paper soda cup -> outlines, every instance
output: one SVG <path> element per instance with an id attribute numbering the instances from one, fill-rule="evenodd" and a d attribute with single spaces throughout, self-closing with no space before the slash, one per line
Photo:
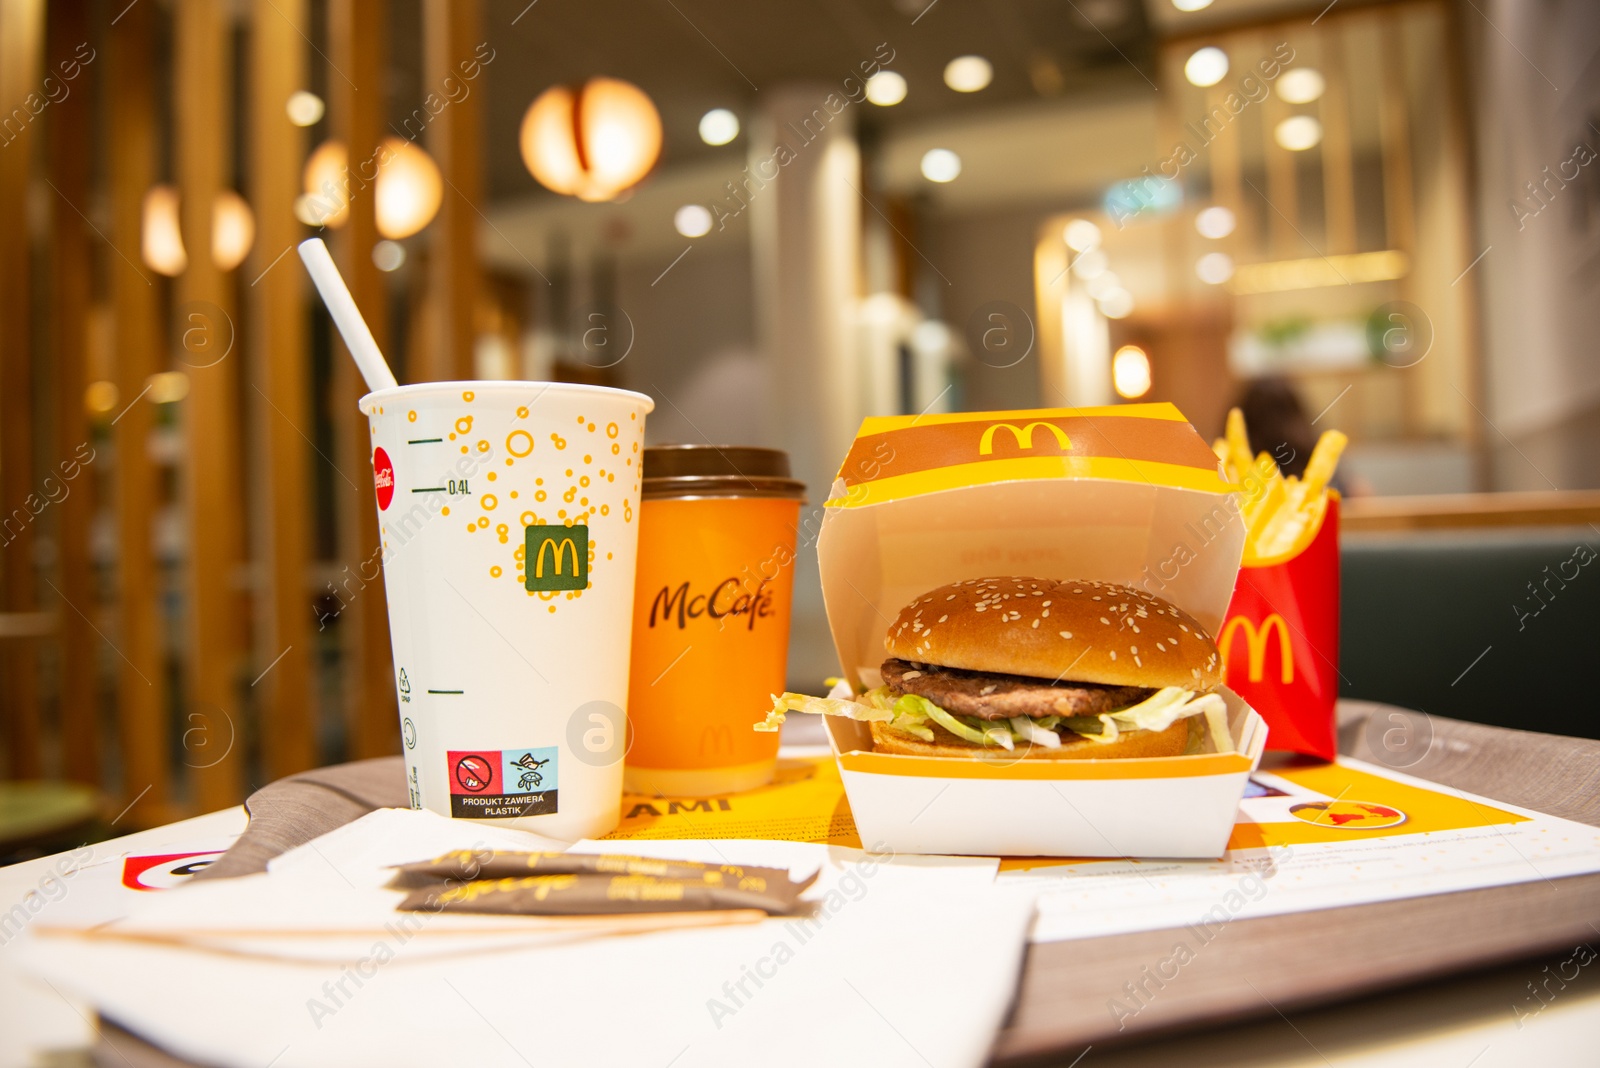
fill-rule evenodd
<path id="1" fill-rule="evenodd" d="M 603 835 L 619 822 L 644 423 L 654 403 L 641 393 L 574 384 L 484 381 L 409 385 L 373 392 L 359 402 L 369 422 L 399 711 L 411 806 L 455 817 L 491 820 L 567 840 Z"/>

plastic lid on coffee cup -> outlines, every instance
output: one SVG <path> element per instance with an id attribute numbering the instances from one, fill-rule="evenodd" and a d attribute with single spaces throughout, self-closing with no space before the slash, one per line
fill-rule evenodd
<path id="1" fill-rule="evenodd" d="M 787 453 L 782 450 L 749 446 L 697 444 L 668 444 L 644 448 L 642 463 L 642 496 L 645 500 L 681 497 L 759 497 L 804 500 L 805 483 L 792 477 Z"/>

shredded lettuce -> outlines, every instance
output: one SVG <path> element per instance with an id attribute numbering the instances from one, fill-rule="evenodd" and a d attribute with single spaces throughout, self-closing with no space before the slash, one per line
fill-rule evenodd
<path id="1" fill-rule="evenodd" d="M 1203 698 L 1197 699 L 1196 704 L 1205 703 L 1203 711 L 1209 735 L 1217 752 L 1229 752 L 1235 749 L 1228 723 L 1226 703 L 1217 694 L 1210 694 Z"/>
<path id="2" fill-rule="evenodd" d="M 1061 744 L 1060 736 L 1054 731 L 1043 727 L 1038 723 L 1025 716 L 1016 716 L 1008 719 L 1012 730 L 1017 737 L 1048 748 L 1058 748 Z"/>
<path id="3" fill-rule="evenodd" d="M 968 717 L 958 718 L 924 698 L 917 698 L 928 717 L 932 719 L 951 734 L 977 745 L 995 745 L 1000 744 L 998 735 L 990 733 L 987 723 L 982 729 L 960 721 Z"/>
<path id="4" fill-rule="evenodd" d="M 954 714 L 916 694 L 895 695 L 884 685 L 852 697 L 846 684 L 831 679 L 832 687 L 826 698 L 788 692 L 773 696 L 773 707 L 764 721 L 754 725 L 755 731 L 778 732 L 789 712 L 840 716 L 864 722 L 881 722 L 928 742 L 935 739 L 929 720 L 953 735 L 975 745 L 1013 750 L 1018 743 L 1058 747 L 1061 743 L 1058 727 L 1099 743 L 1114 742 L 1124 730 L 1164 731 L 1180 719 L 1204 714 L 1211 737 L 1221 752 L 1232 746 L 1224 727 L 1219 731 L 1217 724 L 1225 721 L 1226 705 L 1218 694 L 1195 695 L 1194 691 L 1173 687 L 1162 688 L 1140 703 L 1106 714 L 1072 717 L 1050 716 L 1034 720 L 1021 716 L 998 722 Z"/>
<path id="5" fill-rule="evenodd" d="M 1114 741 L 1123 730 L 1165 731 L 1177 720 L 1204 713 L 1215 708 L 1226 708 L 1221 696 L 1213 693 L 1196 697 L 1194 691 L 1166 686 L 1144 701 L 1130 707 L 1096 717 L 1103 726 L 1103 731 L 1097 732 L 1078 730 L 1085 737 L 1102 742 Z"/>
<path id="6" fill-rule="evenodd" d="M 840 716 L 864 722 L 883 722 L 925 741 L 933 741 L 934 733 L 925 725 L 932 709 L 943 715 L 949 715 L 917 695 L 904 695 L 897 698 L 885 687 L 877 687 L 855 698 L 833 697 L 822 698 L 788 692 L 773 696 L 774 706 L 763 722 L 753 725 L 756 731 L 772 732 L 780 729 L 788 712 L 796 712 Z"/>
<path id="7" fill-rule="evenodd" d="M 754 725 L 755 730 L 761 732 L 777 732 L 784 723 L 788 712 L 799 712 L 823 715 L 834 715 L 864 721 L 888 721 L 891 717 L 887 708 L 872 702 L 826 697 L 818 697 L 790 692 L 771 696 L 774 704 L 764 721 Z"/>

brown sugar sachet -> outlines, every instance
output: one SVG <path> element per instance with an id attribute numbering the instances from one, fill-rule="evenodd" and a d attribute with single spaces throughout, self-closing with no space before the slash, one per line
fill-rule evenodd
<path id="1" fill-rule="evenodd" d="M 815 874 L 801 883 L 791 880 L 785 871 L 770 879 L 767 875 L 728 876 L 711 867 L 695 877 L 678 878 L 641 874 L 616 874 L 591 871 L 436 883 L 413 890 L 397 907 L 403 911 L 443 911 L 535 915 L 586 915 L 756 909 L 777 915 L 792 910 L 801 892 L 815 880 Z"/>
<path id="2" fill-rule="evenodd" d="M 390 885 L 401 887 L 418 887 L 436 883 L 532 876 L 578 874 L 635 875 L 669 879 L 712 880 L 713 875 L 726 883 L 751 878 L 762 878 L 769 886 L 788 881 L 788 871 L 780 869 L 650 858 L 626 855 L 503 851 L 487 849 L 454 850 L 431 859 L 394 866 L 396 874 Z"/>

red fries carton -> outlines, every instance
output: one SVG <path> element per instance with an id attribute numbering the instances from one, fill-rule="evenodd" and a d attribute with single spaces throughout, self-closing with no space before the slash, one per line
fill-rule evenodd
<path id="1" fill-rule="evenodd" d="M 1256 560 L 1247 553 L 1222 627 L 1216 636 L 1224 659 L 1228 686 L 1260 713 L 1270 729 L 1272 748 L 1333 760 L 1337 753 L 1335 706 L 1338 692 L 1340 575 L 1338 496 L 1331 493 L 1325 508 L 1317 511 L 1296 546 L 1278 557 Z"/>

